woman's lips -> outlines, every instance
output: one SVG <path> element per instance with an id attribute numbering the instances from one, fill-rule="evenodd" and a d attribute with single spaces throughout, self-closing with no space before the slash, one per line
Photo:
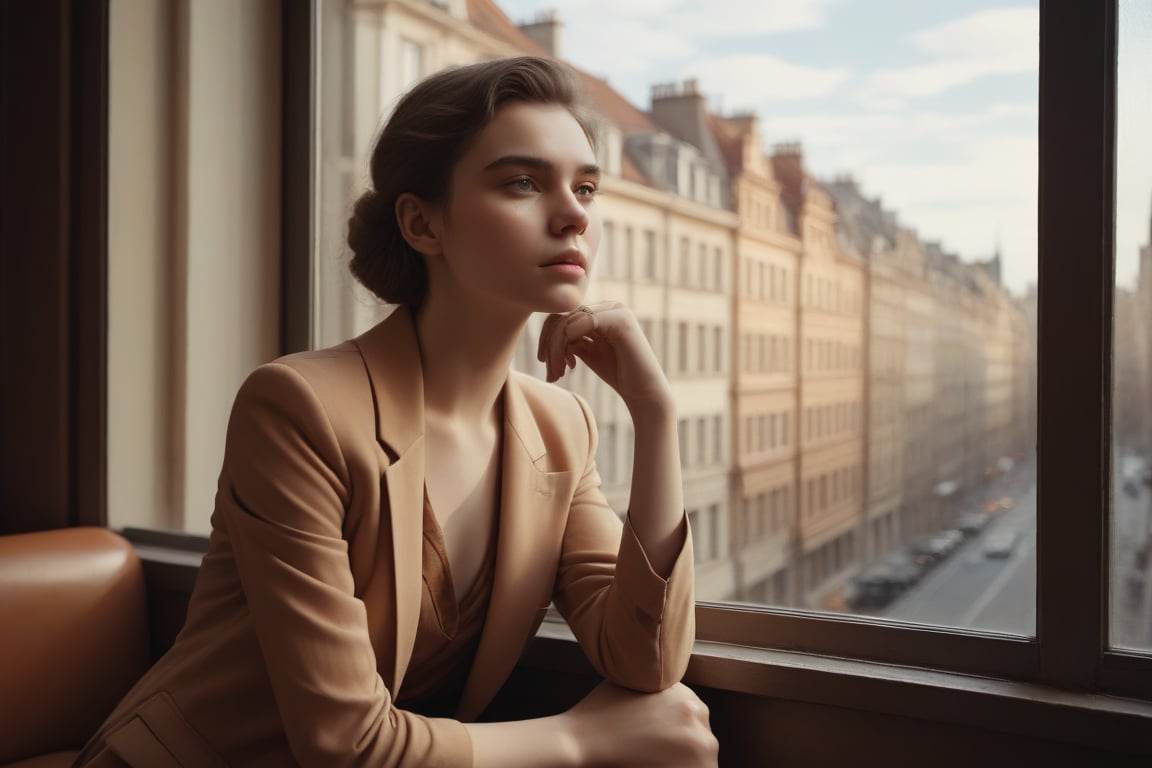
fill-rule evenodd
<path id="1" fill-rule="evenodd" d="M 562 274 L 573 276 L 583 276 L 585 272 L 584 268 L 577 264 L 565 262 L 556 263 L 545 265 L 545 268 Z"/>

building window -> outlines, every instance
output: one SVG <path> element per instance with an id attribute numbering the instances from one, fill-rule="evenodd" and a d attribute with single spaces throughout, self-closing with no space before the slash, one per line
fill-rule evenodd
<path id="1" fill-rule="evenodd" d="M 402 85 L 405 89 L 427 74 L 425 66 L 425 54 L 423 45 L 405 38 L 400 38 L 400 74 Z"/>
<path id="2" fill-rule="evenodd" d="M 658 279 L 657 258 L 656 232 L 647 228 L 644 232 L 645 249 L 644 262 L 644 275 L 647 280 L 654 281 Z"/>

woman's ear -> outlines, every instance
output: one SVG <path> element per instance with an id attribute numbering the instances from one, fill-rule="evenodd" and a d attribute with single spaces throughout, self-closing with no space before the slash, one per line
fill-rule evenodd
<path id="1" fill-rule="evenodd" d="M 411 193 L 403 193 L 397 199 L 395 206 L 395 213 L 399 229 L 403 237 L 414 250 L 427 257 L 440 255 L 442 250 L 439 235 L 438 218 L 435 207 L 431 204 Z"/>

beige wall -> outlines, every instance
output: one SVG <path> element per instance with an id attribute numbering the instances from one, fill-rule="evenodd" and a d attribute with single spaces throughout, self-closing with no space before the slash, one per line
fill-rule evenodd
<path id="1" fill-rule="evenodd" d="M 280 83 L 279 4 L 274 2 L 197 2 L 175 7 L 143 0 L 115 0 L 111 5 L 109 279 L 109 515 L 112 525 L 141 525 L 207 532 L 223 448 L 227 418 L 236 389 L 251 368 L 277 355 L 279 331 Z"/>

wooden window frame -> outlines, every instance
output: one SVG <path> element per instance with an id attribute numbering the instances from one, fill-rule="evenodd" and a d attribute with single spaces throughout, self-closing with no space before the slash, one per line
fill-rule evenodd
<path id="1" fill-rule="evenodd" d="M 699 660 L 689 678 L 708 670 L 708 683 L 742 690 L 797 664 L 789 654 L 799 653 L 823 666 L 882 663 L 931 674 L 954 672 L 1044 685 L 1056 690 L 1152 698 L 1152 658 L 1108 648 L 1108 528 L 1110 523 L 1113 261 L 1117 1 L 1094 3 L 1040 3 L 1039 173 L 1038 528 L 1037 630 L 1034 638 L 968 630 L 914 626 L 856 616 L 709 603 L 698 605 Z M 74 127 L 48 138 L 73 165 L 73 186 L 56 186 L 56 210 L 69 224 L 56 251 L 63 255 L 54 289 L 66 298 L 82 284 L 80 295 L 105 295 L 48 326 L 61 328 L 59 349 L 69 350 L 76 375 L 53 402 L 70 403 L 73 415 L 54 450 L 74 459 L 64 470 L 67 515 L 53 525 L 103 523 L 103 409 L 85 410 L 78 401 L 104 397 L 106 244 L 106 153 L 90 154 L 92 137 L 107 136 L 107 1 L 59 2 L 50 7 L 76 23 L 85 43 L 68 47 L 92 67 L 73 65 L 68 87 L 73 112 L 49 114 L 54 124 Z M 292 351 L 310 346 L 315 117 L 316 3 L 284 1 L 284 148 L 282 349 Z M 536 648 L 546 647 L 564 632 L 547 623 Z M 569 639 L 553 656 L 563 661 L 575 648 Z M 5 477 L 5 504 L 19 497 Z M 95 86 L 73 87 L 94 71 Z M 25 274 L 20 284 L 35 285 L 39 277 Z M 4 127 L 7 142 L 22 127 Z M 4 229 L 4 248 L 18 241 Z M 164 546 L 179 549 L 180 537 Z M 200 547 L 201 537 L 186 537 Z"/>

